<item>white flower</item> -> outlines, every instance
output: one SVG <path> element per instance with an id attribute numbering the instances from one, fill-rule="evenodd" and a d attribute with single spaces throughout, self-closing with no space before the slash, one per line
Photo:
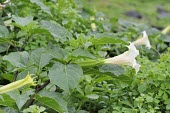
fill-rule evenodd
<path id="1" fill-rule="evenodd" d="M 5 4 L 9 3 L 11 1 L 9 0 L 4 1 L 6 2 L 2 2 Z"/>
<path id="2" fill-rule="evenodd" d="M 128 65 L 132 67 L 136 70 L 136 75 L 139 70 L 140 66 L 140 65 L 136 63 L 136 59 L 135 59 L 139 54 L 139 52 L 134 45 L 134 43 L 130 43 L 130 45 L 126 47 L 130 48 L 129 49 L 128 51 L 124 52 L 124 53 L 119 55 L 112 58 L 105 59 L 104 62 L 104 63 L 108 63 L 120 65 Z"/>
<path id="3" fill-rule="evenodd" d="M 2 9 L 6 7 L 6 5 L 1 5 L 0 3 L 0 9 Z"/>
<path id="4" fill-rule="evenodd" d="M 150 49 L 151 47 L 150 42 L 148 38 L 148 36 L 146 32 L 146 31 L 141 32 L 143 33 L 143 37 L 133 42 L 136 46 L 144 45 Z"/>
<path id="5" fill-rule="evenodd" d="M 95 23 L 91 23 L 91 27 L 93 31 L 96 31 L 97 28 Z"/>

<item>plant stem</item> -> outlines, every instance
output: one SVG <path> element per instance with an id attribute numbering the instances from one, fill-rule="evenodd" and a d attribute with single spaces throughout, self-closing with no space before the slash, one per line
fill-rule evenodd
<path id="1" fill-rule="evenodd" d="M 28 37 L 25 37 L 25 39 L 22 45 L 19 50 L 20 51 L 21 51 L 25 48 L 24 47 L 28 40 Z"/>
<path id="2" fill-rule="evenodd" d="M 33 104 L 34 100 L 35 99 L 33 99 L 35 95 L 36 94 L 44 88 L 50 83 L 50 80 L 47 80 L 44 84 L 38 87 L 36 87 L 36 89 L 35 94 L 31 96 L 30 98 L 31 99 L 27 101 L 27 103 L 22 107 L 24 108 L 28 108 L 29 106 Z"/>

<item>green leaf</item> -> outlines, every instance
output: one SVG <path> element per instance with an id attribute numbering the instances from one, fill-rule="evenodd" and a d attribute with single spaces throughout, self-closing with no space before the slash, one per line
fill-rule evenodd
<path id="1" fill-rule="evenodd" d="M 12 16 L 13 20 L 17 23 L 16 24 L 23 26 L 26 26 L 27 25 L 31 22 L 33 21 L 33 17 L 27 17 L 23 18 L 25 17 L 19 17 L 14 15 Z"/>
<path id="2" fill-rule="evenodd" d="M 0 36 L 0 44 L 4 45 L 8 45 L 6 44 L 4 43 L 10 42 L 10 39 L 8 38 L 1 38 Z"/>
<path id="3" fill-rule="evenodd" d="M 97 57 L 94 56 L 89 52 L 80 48 L 79 48 L 75 50 L 74 50 L 72 54 L 73 56 L 77 57 L 80 56 L 78 57 L 83 57 L 95 59 Z"/>
<path id="4" fill-rule="evenodd" d="M 104 108 L 106 109 L 102 109 L 97 112 L 99 113 L 108 113 L 108 108 Z M 114 113 L 113 111 L 112 113 Z"/>
<path id="5" fill-rule="evenodd" d="M 49 64 L 49 63 L 52 58 L 52 57 L 49 53 L 48 55 L 48 51 L 46 49 L 42 48 L 39 48 L 33 51 L 32 52 L 30 58 L 32 63 L 36 65 L 41 68 L 42 68 L 48 64 Z"/>
<path id="6" fill-rule="evenodd" d="M 69 89 L 74 89 L 83 75 L 83 73 L 82 68 L 78 65 L 74 64 L 70 64 L 66 65 L 60 63 L 56 63 L 50 68 L 49 73 L 49 75 L 48 75 L 50 79 L 51 83 L 52 83 L 58 86 L 62 89 L 67 92 L 69 92 Z"/>
<path id="7" fill-rule="evenodd" d="M 89 113 L 89 112 L 84 110 L 80 110 L 75 113 Z"/>
<path id="8" fill-rule="evenodd" d="M 170 110 L 170 104 L 168 104 L 167 106 L 166 104 L 166 109 L 169 110 Z"/>
<path id="9" fill-rule="evenodd" d="M 71 38 L 72 37 L 71 33 L 68 32 L 67 29 L 63 28 L 62 26 L 57 23 L 49 21 L 42 20 L 41 23 L 41 27 L 49 31 L 53 37 L 54 37 L 57 42 L 60 41 L 65 41 L 68 39 L 66 38 Z"/>
<path id="10" fill-rule="evenodd" d="M 162 97 L 165 101 L 166 100 L 168 99 L 168 94 L 166 93 L 164 93 Z"/>
<path id="11" fill-rule="evenodd" d="M 7 106 L 12 108 L 17 109 L 17 107 L 14 100 L 8 95 L 6 94 L 1 94 L 3 98 L 3 99 L 4 100 L 0 99 L 0 105 Z"/>
<path id="12" fill-rule="evenodd" d="M 38 94 L 37 94 L 35 99 L 40 102 L 49 107 L 59 112 L 59 113 L 63 113 L 68 111 L 67 108 L 67 102 L 62 99 L 62 95 L 58 93 L 54 92 L 46 91 L 48 90 L 44 90 L 42 91 Z"/>
<path id="13" fill-rule="evenodd" d="M 2 43 L 4 44 L 0 44 L 0 49 L 0 53 L 6 51 L 8 48 L 8 44 L 7 44 L 3 42 Z M 1 37 L 0 39 L 0 43 L 1 43 Z"/>
<path id="14" fill-rule="evenodd" d="M 29 98 L 30 100 L 30 97 L 29 96 L 33 94 L 34 94 L 33 91 L 34 90 L 29 90 L 25 91 L 20 94 L 19 90 L 13 90 L 15 91 L 11 91 L 7 93 L 12 99 L 14 99 L 19 109 L 20 110 L 25 103 L 26 103 Z"/>
<path id="15" fill-rule="evenodd" d="M 4 107 L 2 108 L 1 108 L 4 112 L 5 113 L 20 113 L 20 112 L 10 107 Z M 2 112 L 0 111 L 0 113 L 4 113 Z"/>
<path id="16" fill-rule="evenodd" d="M 102 38 L 94 38 L 89 41 L 91 41 L 93 45 L 106 44 L 114 44 L 118 43 L 128 45 L 128 43 L 118 38 L 104 37 L 100 37 Z"/>
<path id="17" fill-rule="evenodd" d="M 54 44 L 53 46 L 55 47 L 53 47 L 50 49 L 48 49 L 48 52 L 52 57 L 60 60 L 63 59 L 68 56 L 66 51 L 65 50 L 55 46 Z"/>
<path id="18" fill-rule="evenodd" d="M 162 35 L 158 38 L 161 40 L 165 42 L 170 42 L 170 36 L 168 35 Z"/>
<path id="19" fill-rule="evenodd" d="M 45 5 L 44 4 L 44 3 L 39 0 L 30 0 L 31 2 L 36 4 L 40 7 L 41 7 L 42 10 L 47 13 L 51 15 L 52 17 L 52 15 L 49 8 Z"/>
<path id="20" fill-rule="evenodd" d="M 117 80 L 118 78 L 118 80 L 127 84 L 131 85 L 131 84 L 134 80 L 131 76 L 125 75 L 121 76 L 123 75 L 116 77 Z"/>
<path id="21" fill-rule="evenodd" d="M 170 99 L 166 99 L 168 100 L 165 100 L 165 104 L 170 104 Z"/>
<path id="22" fill-rule="evenodd" d="M 0 113 L 7 113 L 5 112 L 0 109 Z"/>
<path id="23" fill-rule="evenodd" d="M 147 102 L 153 102 L 153 97 L 149 96 L 147 96 L 146 99 Z"/>
<path id="24" fill-rule="evenodd" d="M 147 89 L 147 85 L 144 83 L 142 83 L 138 85 L 138 90 L 141 94 L 142 93 Z"/>
<path id="25" fill-rule="evenodd" d="M 13 82 L 14 76 L 13 74 L 8 73 L 4 73 L 0 75 L 5 79 L 11 81 L 9 82 Z"/>
<path id="26" fill-rule="evenodd" d="M 13 66 L 20 67 L 26 67 L 27 64 L 29 60 L 29 56 L 28 52 L 24 51 L 22 52 L 12 52 L 9 54 L 4 56 L 3 59 L 4 60 L 6 60 L 10 62 Z"/>
<path id="27" fill-rule="evenodd" d="M 117 65 L 109 64 L 105 64 L 99 67 L 99 71 L 103 73 L 108 72 L 112 73 L 117 76 L 122 75 L 124 72 L 124 68 Z"/>
<path id="28" fill-rule="evenodd" d="M 0 25 L 0 37 L 7 37 L 8 37 L 9 33 L 8 29 L 4 26 L 2 25 Z M 1 38 L 0 38 L 0 42 L 1 42 Z"/>
<path id="29" fill-rule="evenodd" d="M 109 76 L 100 76 L 99 78 L 95 79 L 96 84 L 98 82 L 100 82 L 109 80 L 113 80 L 113 77 Z"/>

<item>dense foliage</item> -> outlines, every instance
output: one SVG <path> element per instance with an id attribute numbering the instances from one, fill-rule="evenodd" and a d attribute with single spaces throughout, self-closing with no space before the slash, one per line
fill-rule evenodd
<path id="1" fill-rule="evenodd" d="M 168 48 L 170 44 L 170 38 L 168 34 L 163 33 L 159 30 L 148 25 L 130 22 L 125 20 L 120 20 L 116 18 L 106 18 L 103 13 L 94 11 L 83 7 L 80 1 L 66 0 L 13 0 L 0 7 L 0 69 L 0 81 L 1 87 L 15 81 L 26 80 L 29 71 L 37 86 L 30 84 L 22 87 L 5 93 L 0 94 L 0 112 L 5 113 L 60 113 L 139 113 L 155 113 L 170 112 L 170 86 L 169 82 L 170 76 L 170 49 Z M 116 56 L 126 51 L 127 51 L 127 45 L 143 35 L 140 33 L 145 30 L 147 33 L 152 46 L 150 50 L 143 45 L 136 48 L 141 52 L 137 59 L 141 66 L 139 72 L 135 75 L 135 70 L 129 66 L 121 66 L 110 64 L 104 64 L 102 61 L 107 58 Z"/>

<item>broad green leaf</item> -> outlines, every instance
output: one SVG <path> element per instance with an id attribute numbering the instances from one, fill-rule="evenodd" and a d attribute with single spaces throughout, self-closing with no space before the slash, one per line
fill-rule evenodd
<path id="1" fill-rule="evenodd" d="M 121 101 L 121 103 L 130 107 L 134 107 L 133 106 L 129 101 Z"/>
<path id="2" fill-rule="evenodd" d="M 94 56 L 89 52 L 80 48 L 79 48 L 75 50 L 74 50 L 72 54 L 73 56 L 78 57 L 83 57 L 95 59 L 95 56 Z"/>
<path id="3" fill-rule="evenodd" d="M 149 96 L 146 96 L 146 101 L 149 102 L 153 102 L 153 97 Z"/>
<path id="4" fill-rule="evenodd" d="M 124 72 L 124 68 L 117 65 L 107 64 L 105 64 L 99 67 L 99 71 L 103 73 L 108 72 L 112 73 L 117 76 L 122 75 Z"/>
<path id="5" fill-rule="evenodd" d="M 52 15 L 49 8 L 45 5 L 44 4 L 44 3 L 39 0 L 30 0 L 31 2 L 36 4 L 40 7 L 41 7 L 42 10 L 47 13 L 51 15 Z"/>
<path id="6" fill-rule="evenodd" d="M 28 52 L 24 51 L 22 52 L 12 52 L 9 54 L 4 56 L 3 59 L 4 60 L 6 60 L 10 62 L 13 66 L 20 67 L 26 67 L 27 64 L 29 60 L 29 56 Z"/>
<path id="7" fill-rule="evenodd" d="M 12 108 L 17 109 L 17 107 L 14 100 L 8 95 L 6 94 L 1 94 L 3 98 L 3 99 L 4 100 L 0 99 L 0 105 L 7 106 Z"/>
<path id="8" fill-rule="evenodd" d="M 134 79 L 130 76 L 126 75 L 120 75 L 122 76 L 117 76 L 116 79 L 118 79 L 120 81 L 130 85 L 132 83 Z"/>
<path id="9" fill-rule="evenodd" d="M 170 110 L 170 104 L 168 104 L 167 106 L 166 104 L 166 109 L 169 110 Z"/>
<path id="10" fill-rule="evenodd" d="M 102 76 L 100 77 L 96 79 L 95 78 L 95 82 L 100 82 L 109 80 L 113 80 L 114 79 L 110 76 Z"/>
<path id="11" fill-rule="evenodd" d="M 8 48 L 8 44 L 7 44 L 3 42 L 2 41 L 3 44 L 0 44 L 0 53 L 6 51 Z M 1 40 L 1 37 L 0 39 Z M 1 43 L 1 41 L 0 42 Z"/>
<path id="12" fill-rule="evenodd" d="M 46 49 L 42 48 L 39 48 L 33 51 L 32 52 L 30 58 L 32 63 L 41 68 L 42 68 L 48 64 L 49 64 L 49 63 L 52 58 L 52 57 L 49 53 L 48 55 L 48 51 Z"/>
<path id="13" fill-rule="evenodd" d="M 33 91 L 34 90 L 29 90 L 25 91 L 20 94 L 19 90 L 13 90 L 15 91 L 11 91 L 7 93 L 11 98 L 15 100 L 17 107 L 18 105 L 19 111 L 22 107 L 25 103 L 26 103 L 29 98 L 30 100 L 30 95 L 34 94 Z"/>
<path id="14" fill-rule="evenodd" d="M 10 107 L 2 107 L 4 108 L 0 108 L 4 111 L 2 112 L 0 110 L 0 113 L 20 113 L 19 111 Z"/>
<path id="15" fill-rule="evenodd" d="M 113 37 L 117 38 L 118 37 L 114 34 L 116 33 L 109 32 L 106 32 L 102 33 L 98 33 L 94 34 L 95 39 L 96 38 L 107 37 Z"/>
<path id="16" fill-rule="evenodd" d="M 59 112 L 59 113 L 63 113 L 68 111 L 67 108 L 67 102 L 62 99 L 62 95 L 58 93 L 54 92 L 46 91 L 48 90 L 45 90 L 41 91 L 41 92 L 37 94 L 35 99 L 45 105 Z"/>
<path id="17" fill-rule="evenodd" d="M 75 64 L 71 64 L 65 65 L 60 63 L 56 63 L 50 68 L 49 73 L 49 75 L 48 75 L 50 79 L 51 83 L 52 83 L 58 86 L 62 89 L 67 92 L 70 90 L 68 89 L 74 89 L 83 75 L 83 72 L 80 66 Z"/>
<path id="18" fill-rule="evenodd" d="M 165 104 L 170 104 L 170 99 L 166 99 L 168 100 L 165 100 Z"/>
<path id="19" fill-rule="evenodd" d="M 106 37 L 103 37 L 99 38 L 93 38 L 89 40 L 91 41 L 93 45 L 106 44 L 114 44 L 118 43 L 128 45 L 128 43 L 118 38 Z"/>
<path id="20" fill-rule="evenodd" d="M 54 45 L 51 46 L 55 46 L 50 48 L 52 49 L 48 49 L 48 52 L 52 57 L 60 60 L 63 59 L 68 56 L 68 54 L 65 50 L 58 47 Z"/>
<path id="21" fill-rule="evenodd" d="M 165 42 L 170 42 L 170 36 L 168 35 L 169 36 L 165 35 L 162 35 L 158 38 L 161 40 Z"/>
<path id="22" fill-rule="evenodd" d="M 26 26 L 27 25 L 31 22 L 33 21 L 33 17 L 29 16 L 31 17 L 19 17 L 14 15 L 12 16 L 13 20 L 17 23 L 16 24 L 23 26 Z"/>
<path id="23" fill-rule="evenodd" d="M 142 83 L 138 85 L 138 90 L 141 94 L 142 93 L 147 89 L 147 85 L 144 83 Z"/>
<path id="24" fill-rule="evenodd" d="M 166 100 L 168 99 L 168 94 L 165 92 L 162 97 L 165 101 Z"/>
<path id="25" fill-rule="evenodd" d="M 60 41 L 65 41 L 68 39 L 66 38 L 71 38 L 72 36 L 70 32 L 69 34 L 69 31 L 57 23 L 52 22 L 50 21 L 42 20 L 41 23 L 41 27 L 49 31 L 53 37 L 54 37 L 57 42 Z"/>
<path id="26" fill-rule="evenodd" d="M 14 75 L 10 73 L 4 73 L 0 75 L 5 79 L 10 81 L 11 83 L 13 81 L 14 77 Z"/>
<path id="27" fill-rule="evenodd" d="M 8 29 L 4 26 L 2 25 L 0 25 L 0 43 L 1 41 L 1 37 L 8 37 L 9 33 Z"/>

